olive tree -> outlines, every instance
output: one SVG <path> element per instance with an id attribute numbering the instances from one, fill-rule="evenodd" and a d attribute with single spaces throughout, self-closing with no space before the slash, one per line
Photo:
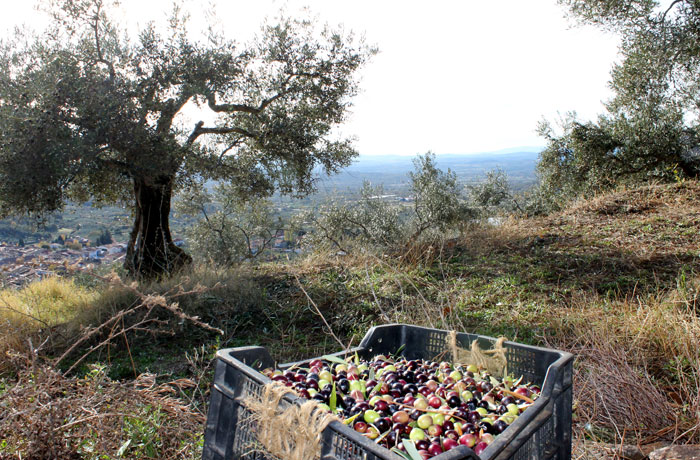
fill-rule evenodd
<path id="1" fill-rule="evenodd" d="M 698 122 L 700 115 L 700 4 L 692 0 L 676 0 L 662 4 L 655 0 L 558 0 L 576 20 L 594 24 L 621 35 L 620 60 L 613 66 L 610 84 L 615 96 L 606 103 L 606 111 L 594 121 L 581 121 L 571 114 L 564 119 L 559 132 L 548 122 L 542 123 L 538 129 L 548 142 L 547 149 L 542 154 L 539 167 L 544 189 L 548 193 L 570 195 L 599 191 L 622 183 L 633 183 L 652 179 L 669 180 L 680 176 L 697 177 L 700 173 Z"/>
<path id="2" fill-rule="evenodd" d="M 380 248 L 395 248 L 417 240 L 432 232 L 445 232 L 473 220 L 476 216 L 476 211 L 467 205 L 462 193 L 462 188 L 457 182 L 456 174 L 450 170 L 444 171 L 437 167 L 434 154 L 429 152 L 414 159 L 414 170 L 408 174 L 409 190 L 412 196 L 408 204 L 385 200 L 383 186 L 373 186 L 368 182 L 364 183 L 358 198 L 343 201 L 331 200 L 323 204 L 318 211 L 306 212 L 298 220 L 309 223 L 315 231 L 304 238 L 310 245 L 321 246 L 326 243 L 343 250 L 348 251 L 353 244 L 368 245 Z"/>
<path id="3" fill-rule="evenodd" d="M 417 156 L 414 160 L 414 171 L 409 172 L 410 190 L 413 195 L 413 213 L 412 224 L 413 230 L 412 239 L 418 238 L 425 232 L 429 230 L 445 231 L 449 228 L 471 220 L 475 217 L 475 212 L 464 201 L 461 188 L 458 184 L 456 174 L 449 169 L 445 171 L 438 169 L 434 153 L 429 152 L 424 155 Z"/>
<path id="4" fill-rule="evenodd" d="M 151 277 L 167 274 L 190 262 L 190 256 L 173 244 L 169 224 L 171 198 L 177 189 L 208 180 L 225 181 L 242 197 L 268 196 L 278 189 L 282 194 L 303 195 L 313 190 L 316 167 L 330 174 L 349 164 L 356 153 L 349 139 L 333 136 L 333 129 L 344 121 L 351 98 L 357 91 L 357 71 L 374 51 L 345 33 L 328 29 L 317 31 L 310 21 L 286 19 L 264 26 L 256 39 L 243 47 L 214 29 L 204 32 L 201 40 L 191 38 L 184 15 L 176 8 L 165 30 L 149 24 L 133 37 L 111 19 L 114 5 L 110 0 L 61 0 L 48 4 L 54 20 L 46 32 L 33 36 L 20 33 L 0 45 L 0 212 L 41 216 L 61 209 L 65 202 L 128 203 L 133 209 L 134 220 L 124 265 L 134 276 Z M 197 114 L 188 126 L 184 111 Z"/>
<path id="5" fill-rule="evenodd" d="M 198 187 L 194 187 L 179 195 L 174 207 L 179 214 L 197 217 L 198 220 L 188 227 L 186 234 L 190 248 L 201 261 L 214 263 L 221 266 L 233 266 L 247 260 L 255 259 L 273 245 L 276 237 L 288 227 L 280 218 L 274 216 L 272 205 L 268 199 L 241 199 L 230 184 L 221 183 L 215 186 L 211 191 Z"/>
<path id="6" fill-rule="evenodd" d="M 481 209 L 483 215 L 487 217 L 493 214 L 497 210 L 508 213 L 518 212 L 522 213 L 524 212 L 515 196 L 509 183 L 507 174 L 500 167 L 490 171 L 487 171 L 483 179 L 479 183 L 468 185 L 467 187 L 471 203 Z"/>
<path id="7" fill-rule="evenodd" d="M 353 245 L 380 247 L 392 247 L 403 242 L 405 236 L 400 215 L 402 210 L 395 204 L 383 198 L 384 192 L 383 186 L 372 186 L 370 182 L 365 181 L 357 199 L 350 199 L 340 200 L 334 197 L 321 204 L 318 210 L 304 212 L 295 220 L 310 224 L 314 231 L 306 235 L 304 239 L 306 244 L 317 247 L 323 247 L 328 244 L 332 247 L 348 252 Z"/>

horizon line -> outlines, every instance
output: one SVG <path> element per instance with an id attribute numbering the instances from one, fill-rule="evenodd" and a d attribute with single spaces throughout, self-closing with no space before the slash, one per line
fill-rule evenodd
<path id="1" fill-rule="evenodd" d="M 465 152 L 432 152 L 435 156 L 456 155 L 463 155 L 467 156 L 472 155 L 497 154 L 517 153 L 522 152 L 539 153 L 547 147 L 545 146 L 520 146 L 516 147 L 512 147 L 494 150 Z M 421 153 L 359 153 L 358 157 L 386 156 L 407 157 L 414 157 L 423 154 Z"/>

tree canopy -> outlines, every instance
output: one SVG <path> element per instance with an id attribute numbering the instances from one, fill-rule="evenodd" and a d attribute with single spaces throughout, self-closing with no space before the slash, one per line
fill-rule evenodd
<path id="1" fill-rule="evenodd" d="M 585 23 L 591 23 L 620 34 L 620 61 L 612 67 L 610 85 L 615 95 L 606 104 L 606 110 L 596 121 L 582 122 L 572 113 L 562 123 L 563 132 L 558 132 L 546 121 L 540 127 L 540 133 L 548 140 L 548 146 L 542 155 L 539 167 L 544 187 L 555 193 L 569 195 L 604 189 L 621 183 L 645 181 L 650 179 L 667 180 L 682 177 L 697 177 L 700 173 L 699 141 L 700 91 L 700 4 L 691 0 L 675 0 L 663 6 L 656 0 L 559 0 L 574 18 Z"/>
<path id="2" fill-rule="evenodd" d="M 348 164 L 356 153 L 349 139 L 334 136 L 333 129 L 345 120 L 351 99 L 358 91 L 357 71 L 374 51 L 348 34 L 327 28 L 318 32 L 310 20 L 283 19 L 264 26 L 256 39 L 243 47 L 212 28 L 199 40 L 192 39 L 184 13 L 175 8 L 165 31 L 150 23 L 132 38 L 110 17 L 114 4 L 107 0 L 67 0 L 50 4 L 54 23 L 41 35 L 20 34 L 0 44 L 0 210 L 3 214 L 18 213 L 40 215 L 61 209 L 65 202 L 128 203 L 134 208 L 134 221 L 125 264 L 134 275 L 151 276 L 170 272 L 188 262 L 191 258 L 172 243 L 168 221 L 173 190 L 212 180 L 228 182 L 242 197 L 267 196 L 278 190 L 285 194 L 303 195 L 313 190 L 315 168 L 331 173 Z M 188 125 L 185 113 L 199 116 Z"/>

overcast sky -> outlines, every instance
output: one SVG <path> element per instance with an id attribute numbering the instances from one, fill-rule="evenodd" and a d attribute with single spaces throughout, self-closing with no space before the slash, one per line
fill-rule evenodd
<path id="1" fill-rule="evenodd" d="M 356 145 L 361 154 L 392 154 L 413 155 L 431 150 L 437 153 L 463 153 L 492 151 L 512 147 L 545 145 L 534 130 L 541 118 L 555 119 L 558 113 L 575 110 L 584 118 L 592 118 L 602 110 L 601 102 L 611 97 L 607 85 L 610 67 L 616 58 L 617 42 L 615 37 L 593 28 L 573 26 L 555 0 L 502 0 L 498 2 L 465 0 L 402 1 L 388 0 L 245 0 L 218 0 L 216 16 L 238 41 L 244 42 L 256 32 L 265 17 L 272 17 L 283 7 L 294 15 L 305 5 L 322 23 L 340 24 L 366 37 L 368 42 L 376 45 L 380 51 L 362 72 L 361 93 L 354 101 L 351 118 L 342 131 L 357 138 Z M 33 10 L 33 1 L 0 0 L 3 13 L 0 17 L 0 30 L 4 36 L 17 24 L 29 24 L 39 28 L 46 22 Z M 121 0 L 121 14 L 134 25 L 158 18 L 170 10 L 171 0 Z M 208 2 L 204 0 L 184 0 L 185 6 L 193 11 L 191 27 L 203 26 L 205 18 L 199 12 Z"/>

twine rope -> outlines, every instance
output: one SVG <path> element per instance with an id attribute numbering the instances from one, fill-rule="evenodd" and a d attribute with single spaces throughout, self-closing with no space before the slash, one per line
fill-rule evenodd
<path id="1" fill-rule="evenodd" d="M 507 366 L 506 349 L 502 344 L 506 341 L 506 337 L 499 337 L 494 344 L 494 348 L 487 350 L 482 350 L 476 340 L 472 341 L 471 346 L 469 350 L 459 347 L 457 343 L 457 334 L 455 330 L 448 332 L 447 341 L 447 347 L 452 352 L 453 362 L 463 364 L 473 364 L 479 368 L 484 369 L 496 377 L 501 377 L 507 374 Z"/>
<path id="2" fill-rule="evenodd" d="M 320 458 L 322 433 L 329 423 L 339 418 L 318 407 L 319 403 L 314 400 L 309 400 L 300 405 L 293 404 L 283 411 L 278 409 L 279 402 L 286 393 L 294 393 L 287 387 L 277 382 L 273 382 L 265 385 L 261 396 L 248 396 L 242 403 L 252 412 L 252 416 L 257 425 L 256 436 L 259 443 L 265 451 L 279 459 L 290 460 L 307 460 Z"/>

